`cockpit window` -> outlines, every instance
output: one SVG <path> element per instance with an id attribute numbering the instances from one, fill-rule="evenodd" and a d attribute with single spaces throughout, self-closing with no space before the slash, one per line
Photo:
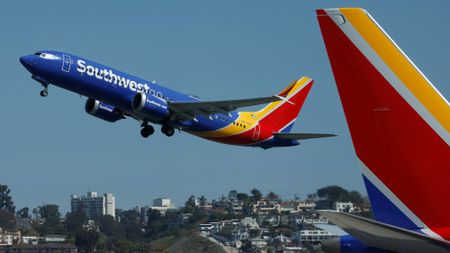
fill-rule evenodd
<path id="1" fill-rule="evenodd" d="M 61 59 L 59 57 L 52 54 L 46 53 L 35 53 L 38 55 L 42 58 L 47 59 L 53 60 L 57 59 Z"/>
<path id="2" fill-rule="evenodd" d="M 37 52 L 34 54 L 40 56 L 42 53 L 41 52 Z"/>

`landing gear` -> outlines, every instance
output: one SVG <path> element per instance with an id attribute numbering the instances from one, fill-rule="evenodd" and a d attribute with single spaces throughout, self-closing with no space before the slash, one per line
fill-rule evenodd
<path id="1" fill-rule="evenodd" d="M 169 137 L 174 135 L 175 131 L 174 128 L 169 126 L 163 125 L 161 128 L 161 130 L 165 135 Z"/>
<path id="2" fill-rule="evenodd" d="M 154 133 L 154 129 L 151 125 L 147 125 L 145 126 L 141 129 L 140 133 L 142 137 L 147 138 Z"/>
<path id="3" fill-rule="evenodd" d="M 48 95 L 48 88 L 46 87 L 40 92 L 40 96 L 43 97 L 49 96 Z"/>
<path id="4" fill-rule="evenodd" d="M 40 83 L 44 88 L 40 93 L 41 98 L 42 97 L 44 97 L 48 96 L 48 86 L 50 83 L 48 81 L 41 77 L 40 76 L 32 75 L 31 78 Z"/>

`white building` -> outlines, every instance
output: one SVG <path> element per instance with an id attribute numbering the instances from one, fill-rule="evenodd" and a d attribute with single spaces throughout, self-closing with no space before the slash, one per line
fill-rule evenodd
<path id="1" fill-rule="evenodd" d="M 174 205 L 169 198 L 162 197 L 158 197 L 153 200 L 153 204 L 150 208 L 154 210 L 158 210 L 161 214 L 165 214 L 166 211 L 171 209 L 175 209 L 175 207 Z"/>
<path id="2" fill-rule="evenodd" d="M 353 213 L 354 211 L 354 206 L 352 202 L 335 202 L 334 204 L 334 208 L 336 211 L 349 213 Z"/>
<path id="3" fill-rule="evenodd" d="M 0 227 L 0 246 L 11 246 L 17 244 L 21 242 L 21 232 L 19 231 L 3 231 L 2 227 L 1 229 Z"/>
<path id="4" fill-rule="evenodd" d="M 300 230 L 294 234 L 294 237 L 302 243 L 309 242 L 318 242 L 332 238 L 337 237 L 337 235 L 327 231 L 321 230 Z"/>
<path id="5" fill-rule="evenodd" d="M 259 226 L 256 220 L 257 219 L 255 219 L 251 217 L 244 217 L 240 222 L 241 227 L 252 230 L 257 229 L 259 229 Z"/>
<path id="6" fill-rule="evenodd" d="M 99 216 L 104 215 L 110 215 L 115 217 L 115 198 L 112 193 L 106 193 L 101 196 L 97 196 L 97 192 L 88 192 L 86 196 L 81 196 L 71 195 L 71 211 L 74 212 L 81 210 L 85 213 L 88 219 L 92 219 Z"/>

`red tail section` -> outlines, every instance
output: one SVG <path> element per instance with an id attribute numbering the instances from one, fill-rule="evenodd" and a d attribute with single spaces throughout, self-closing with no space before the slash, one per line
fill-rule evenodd
<path id="1" fill-rule="evenodd" d="M 259 120 L 259 123 L 268 127 L 274 132 L 288 132 L 295 121 L 313 84 L 313 80 L 307 77 L 302 77 L 291 84 L 277 95 L 284 99 L 281 101 L 270 103 L 260 111 L 254 113 L 257 120 Z"/>
<path id="2" fill-rule="evenodd" d="M 367 12 L 361 9 L 332 9 L 317 11 L 319 22 L 345 114 L 357 155 L 363 166 L 363 172 L 375 217 L 380 221 L 407 228 L 418 227 L 428 234 L 450 239 L 450 217 L 448 213 L 450 206 L 450 151 L 449 144 L 450 108 L 448 103 L 402 51 L 378 25 Z"/>

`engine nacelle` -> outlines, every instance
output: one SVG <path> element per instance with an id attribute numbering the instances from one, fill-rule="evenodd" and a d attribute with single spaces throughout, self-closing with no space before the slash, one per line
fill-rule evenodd
<path id="1" fill-rule="evenodd" d="M 85 110 L 88 114 L 89 114 L 93 116 L 109 122 L 115 122 L 121 119 L 125 118 L 121 113 L 117 111 L 115 107 L 99 101 L 91 98 L 90 98 L 86 101 Z"/>
<path id="2" fill-rule="evenodd" d="M 164 100 L 154 96 L 149 96 L 144 93 L 137 93 L 134 97 L 132 101 L 132 105 L 131 105 L 133 112 L 149 119 L 152 119 L 156 121 L 161 120 L 169 116 L 169 112 L 167 104 Z"/>

